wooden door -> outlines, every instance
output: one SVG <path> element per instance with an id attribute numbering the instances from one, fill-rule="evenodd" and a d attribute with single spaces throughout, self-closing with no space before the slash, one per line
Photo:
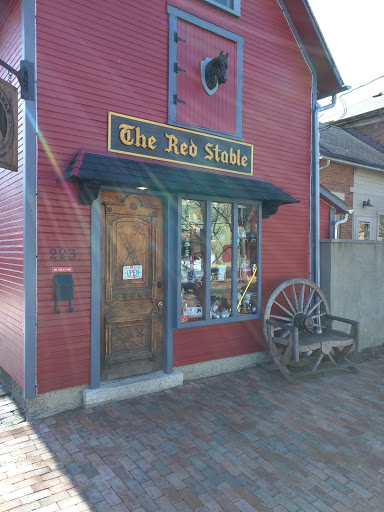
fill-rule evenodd
<path id="1" fill-rule="evenodd" d="M 102 291 L 101 310 L 101 379 L 115 379 L 157 371 L 162 368 L 163 306 L 163 281 L 162 270 L 163 260 L 162 199 L 151 196 L 142 196 L 106 191 L 101 191 L 101 287 Z"/>

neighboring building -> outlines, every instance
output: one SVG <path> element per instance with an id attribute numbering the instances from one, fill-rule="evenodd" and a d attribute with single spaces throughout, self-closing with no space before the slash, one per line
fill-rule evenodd
<path id="1" fill-rule="evenodd" d="M 320 184 L 347 204 L 348 210 L 353 210 L 353 215 L 349 214 L 345 222 L 339 224 L 337 237 L 343 239 L 370 240 L 384 240 L 384 154 L 374 147 L 373 141 L 369 144 L 366 139 L 362 140 L 350 131 L 331 125 L 320 124 Z M 321 238 L 335 238 L 334 227 L 336 221 L 344 220 L 345 213 L 341 211 L 336 213 L 333 208 L 330 209 L 322 197 L 320 209 Z M 381 130 L 384 134 L 384 124 Z"/>
<path id="2" fill-rule="evenodd" d="M 384 131 L 383 127 L 384 117 L 384 92 L 379 92 L 375 95 L 365 99 L 354 105 L 348 106 L 347 110 L 340 116 L 335 118 L 332 124 L 346 130 L 366 142 L 380 151 L 384 153 Z"/>
<path id="3" fill-rule="evenodd" d="M 1 0 L 0 58 L 18 70 L 21 58 L 36 69 L 28 100 L 19 100 L 19 171 L 0 170 L 1 227 L 0 244 L 0 359 L 4 377 L 9 376 L 30 417 L 73 407 L 100 403 L 181 384 L 184 379 L 255 365 L 265 348 L 262 330 L 262 309 L 274 286 L 291 277 L 311 277 L 318 262 L 318 187 L 314 186 L 318 170 L 316 140 L 317 100 L 336 94 L 344 86 L 306 0 L 204 0 L 77 2 L 41 0 Z M 218 66 L 222 83 L 216 87 L 208 68 Z M 8 79 L 8 71 L 1 70 L 1 77 Z M 249 283 L 248 294 L 238 303 Z"/>

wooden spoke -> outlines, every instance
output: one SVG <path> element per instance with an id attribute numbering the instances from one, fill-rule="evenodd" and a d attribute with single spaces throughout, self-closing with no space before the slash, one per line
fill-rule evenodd
<path id="1" fill-rule="evenodd" d="M 330 315 L 328 300 L 319 287 L 314 283 L 306 279 L 294 278 L 286 281 L 277 286 L 268 299 L 265 306 L 263 328 L 270 352 L 274 362 L 273 369 L 279 369 L 286 379 L 292 382 L 295 377 L 329 371 L 336 367 L 343 367 L 354 371 L 358 371 L 348 360 L 346 356 L 357 342 L 358 327 L 347 334 L 333 329 L 332 317 Z M 359 325 L 350 320 L 344 320 L 345 324 Z"/>
<path id="2" fill-rule="evenodd" d="M 290 308 L 293 314 L 294 312 L 295 314 L 295 310 L 292 304 L 286 294 L 284 290 L 281 291 L 283 292 L 281 292 L 286 301 Z"/>
<path id="3" fill-rule="evenodd" d="M 277 320 L 282 320 L 287 322 L 288 323 L 292 321 L 292 318 L 290 317 L 285 317 L 273 314 L 270 314 L 270 318 L 273 318 Z"/>
<path id="4" fill-rule="evenodd" d="M 326 315 L 327 313 L 325 312 L 320 313 L 315 315 L 312 315 L 313 320 L 314 319 L 322 317 Z"/>
<path id="5" fill-rule="evenodd" d="M 303 312 L 306 313 L 307 313 L 308 308 L 312 300 L 313 296 L 316 290 L 312 289 L 309 294 L 306 300 L 303 308 Z"/>
<path id="6" fill-rule="evenodd" d="M 295 308 L 295 312 L 297 312 L 299 311 L 299 307 L 296 293 L 295 286 L 293 283 L 291 287 L 292 289 L 292 296 Z"/>
<path id="7" fill-rule="evenodd" d="M 302 312 L 303 312 L 304 298 L 305 288 L 305 284 L 303 284 L 303 285 L 300 292 L 299 301 L 299 311 Z"/>
<path id="8" fill-rule="evenodd" d="M 291 319 L 293 317 L 293 313 L 289 311 L 279 303 L 276 301 L 273 303 L 276 305 L 290 316 Z"/>
<path id="9" fill-rule="evenodd" d="M 308 315 L 312 315 L 311 314 L 316 308 L 320 306 L 320 304 L 324 301 L 321 299 L 308 311 L 307 312 Z"/>

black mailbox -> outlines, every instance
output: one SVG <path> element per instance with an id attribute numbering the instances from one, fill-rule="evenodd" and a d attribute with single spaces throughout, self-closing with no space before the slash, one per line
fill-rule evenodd
<path id="1" fill-rule="evenodd" d="M 73 281 L 72 274 L 58 274 L 54 276 L 55 284 L 55 311 L 57 314 L 61 312 L 57 308 L 57 301 L 69 301 L 69 312 L 73 312 L 73 308 L 71 306 L 71 301 L 73 298 Z"/>

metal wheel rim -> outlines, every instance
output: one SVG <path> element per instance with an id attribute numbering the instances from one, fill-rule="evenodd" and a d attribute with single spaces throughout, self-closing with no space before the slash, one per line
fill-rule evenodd
<path id="1" fill-rule="evenodd" d="M 266 303 L 264 311 L 263 326 L 264 337 L 268 342 L 266 323 L 267 320 L 276 320 L 280 322 L 287 323 L 287 325 L 293 325 L 298 313 L 302 313 L 314 319 L 314 323 L 316 328 L 321 324 L 321 316 L 325 316 L 325 314 L 329 314 L 329 306 L 327 298 L 319 287 L 310 280 L 302 278 L 293 278 L 283 282 L 274 289 Z M 291 289 L 293 300 L 288 295 L 286 289 Z M 317 309 L 322 307 L 325 311 L 319 315 Z M 281 316 L 276 314 L 276 309 L 281 312 Z M 293 290 L 295 290 L 296 299 L 294 299 Z M 275 305 L 275 309 L 273 313 L 271 312 Z"/>

